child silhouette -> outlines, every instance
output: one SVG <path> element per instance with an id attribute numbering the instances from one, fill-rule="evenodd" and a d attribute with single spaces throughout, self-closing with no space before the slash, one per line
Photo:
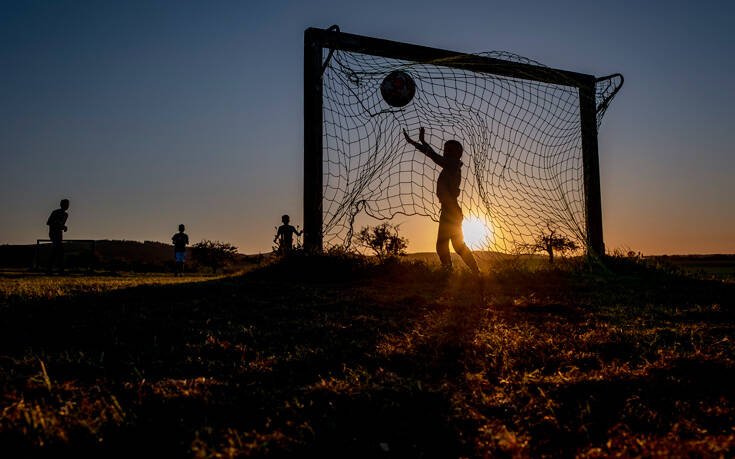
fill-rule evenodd
<path id="1" fill-rule="evenodd" d="M 478 274 L 479 269 L 471 251 L 464 242 L 462 227 L 463 214 L 457 200 L 460 193 L 461 177 L 461 168 L 463 164 L 460 160 L 464 149 L 458 140 L 448 140 L 444 146 L 443 155 L 438 155 L 425 140 L 425 129 L 421 126 L 419 134 L 419 142 L 413 141 L 404 128 L 403 132 L 406 140 L 418 150 L 427 156 L 442 169 L 437 180 L 436 192 L 441 205 L 440 219 L 436 245 L 436 249 L 442 264 L 448 271 L 452 266 L 449 245 L 450 239 L 454 248 L 473 273 Z"/>
<path id="2" fill-rule="evenodd" d="M 186 260 L 186 246 L 188 245 L 189 241 L 188 235 L 184 234 L 185 225 L 181 224 L 178 226 L 179 232 L 173 235 L 172 240 L 174 244 L 175 264 L 175 268 L 174 275 L 183 277 L 185 258 Z"/>
<path id="3" fill-rule="evenodd" d="M 52 248 L 48 266 L 47 272 L 51 274 L 54 262 L 58 257 L 60 266 L 60 272 L 64 272 L 63 233 L 67 231 L 66 222 L 68 218 L 68 213 L 66 212 L 69 208 L 70 203 L 68 199 L 62 199 L 60 202 L 60 208 L 52 211 L 46 223 L 49 227 L 49 238 L 52 243 Z"/>
<path id="4" fill-rule="evenodd" d="M 293 234 L 300 236 L 304 231 L 298 231 L 296 228 L 289 224 L 290 220 L 289 215 L 282 215 L 282 225 L 278 227 L 277 233 L 274 239 L 274 243 L 278 243 L 279 251 L 281 254 L 285 254 L 292 250 L 293 246 Z"/>

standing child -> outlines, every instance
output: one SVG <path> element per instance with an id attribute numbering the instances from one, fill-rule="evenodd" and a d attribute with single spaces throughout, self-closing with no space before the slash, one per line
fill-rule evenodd
<path id="1" fill-rule="evenodd" d="M 49 238 L 52 243 L 52 248 L 47 271 L 50 275 L 54 262 L 58 257 L 60 265 L 60 272 L 64 272 L 63 234 L 67 229 L 66 222 L 68 218 L 69 200 L 65 199 L 60 201 L 60 208 L 53 211 L 50 215 L 46 223 L 49 227 Z"/>
<path id="2" fill-rule="evenodd" d="M 449 248 L 450 239 L 454 248 L 473 273 L 479 274 L 479 270 L 472 253 L 465 243 L 462 230 L 463 214 L 457 200 L 460 193 L 461 175 L 461 168 L 463 164 L 460 160 L 464 149 L 458 140 L 450 140 L 445 142 L 443 155 L 438 155 L 425 140 L 425 129 L 421 126 L 419 136 L 419 142 L 412 140 L 404 128 L 404 136 L 409 143 L 432 160 L 442 169 L 438 177 L 436 192 L 441 205 L 440 220 L 436 245 L 436 249 L 442 264 L 446 269 L 451 269 L 452 263 Z"/>
<path id="3" fill-rule="evenodd" d="M 278 228 L 277 233 L 274 239 L 274 243 L 278 243 L 280 253 L 284 255 L 293 249 L 293 234 L 300 236 L 304 231 L 299 231 L 290 224 L 290 219 L 289 215 L 282 215 L 282 225 Z"/>
<path id="4" fill-rule="evenodd" d="M 184 233 L 185 225 L 181 224 L 178 226 L 179 232 L 173 235 L 172 240 L 174 244 L 175 254 L 175 276 L 182 276 L 183 278 L 184 265 L 186 257 L 186 247 L 189 242 L 188 236 Z"/>

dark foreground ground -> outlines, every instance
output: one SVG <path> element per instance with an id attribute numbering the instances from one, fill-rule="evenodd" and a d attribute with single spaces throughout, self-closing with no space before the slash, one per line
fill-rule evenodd
<path id="1" fill-rule="evenodd" d="M 483 299 L 474 280 L 459 273 L 447 280 L 439 271 L 416 263 L 373 267 L 344 258 L 294 259 L 243 275 L 181 283 L 106 288 L 82 285 L 67 290 L 60 279 L 56 291 L 33 292 L 32 286 L 0 293 L 0 457 L 39 455 L 147 457 L 324 455 L 347 457 L 564 456 L 655 455 L 734 456 L 735 447 L 735 283 L 697 279 L 642 266 L 638 261 L 611 260 L 607 268 L 528 271 L 517 267 L 500 271 L 486 279 Z"/>

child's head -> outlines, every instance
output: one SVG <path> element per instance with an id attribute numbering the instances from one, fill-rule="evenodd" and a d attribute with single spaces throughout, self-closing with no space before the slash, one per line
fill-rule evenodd
<path id="1" fill-rule="evenodd" d="M 288 224 L 290 222 L 290 218 L 289 215 L 283 215 L 281 219 L 283 223 L 284 224 Z"/>
<path id="2" fill-rule="evenodd" d="M 185 225 L 183 224 L 181 224 L 178 226 L 179 232 L 184 232 L 185 229 Z"/>
<path id="3" fill-rule="evenodd" d="M 67 199 L 63 199 L 60 201 L 60 205 L 61 209 L 66 210 L 69 208 L 69 200 Z"/>
<path id="4" fill-rule="evenodd" d="M 463 149 L 462 144 L 456 140 L 450 140 L 445 142 L 444 149 L 444 156 L 458 159 L 462 157 Z"/>

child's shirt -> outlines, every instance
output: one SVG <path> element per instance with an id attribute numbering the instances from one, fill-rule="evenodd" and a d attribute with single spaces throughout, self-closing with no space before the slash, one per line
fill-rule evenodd
<path id="1" fill-rule="evenodd" d="M 439 155 L 429 146 L 428 156 L 438 165 L 442 168 L 437 181 L 436 193 L 443 208 L 449 207 L 453 208 L 458 207 L 457 200 L 460 193 L 461 175 L 461 168 L 463 164 L 459 159 Z"/>
<path id="2" fill-rule="evenodd" d="M 284 244 L 291 247 L 293 239 L 293 234 L 298 232 L 293 225 L 287 225 L 283 224 L 278 228 L 277 237 L 280 238 L 282 244 Z"/>
<path id="3" fill-rule="evenodd" d="M 50 215 L 47 221 L 47 225 L 49 226 L 49 235 L 50 239 L 54 240 L 58 239 L 62 239 L 62 235 L 65 224 L 68 218 L 68 213 L 61 208 L 60 208 L 53 211 Z"/>
<path id="4" fill-rule="evenodd" d="M 175 252 L 186 252 L 186 247 L 189 242 L 188 236 L 184 232 L 180 232 L 173 235 L 172 240 L 174 244 Z"/>

